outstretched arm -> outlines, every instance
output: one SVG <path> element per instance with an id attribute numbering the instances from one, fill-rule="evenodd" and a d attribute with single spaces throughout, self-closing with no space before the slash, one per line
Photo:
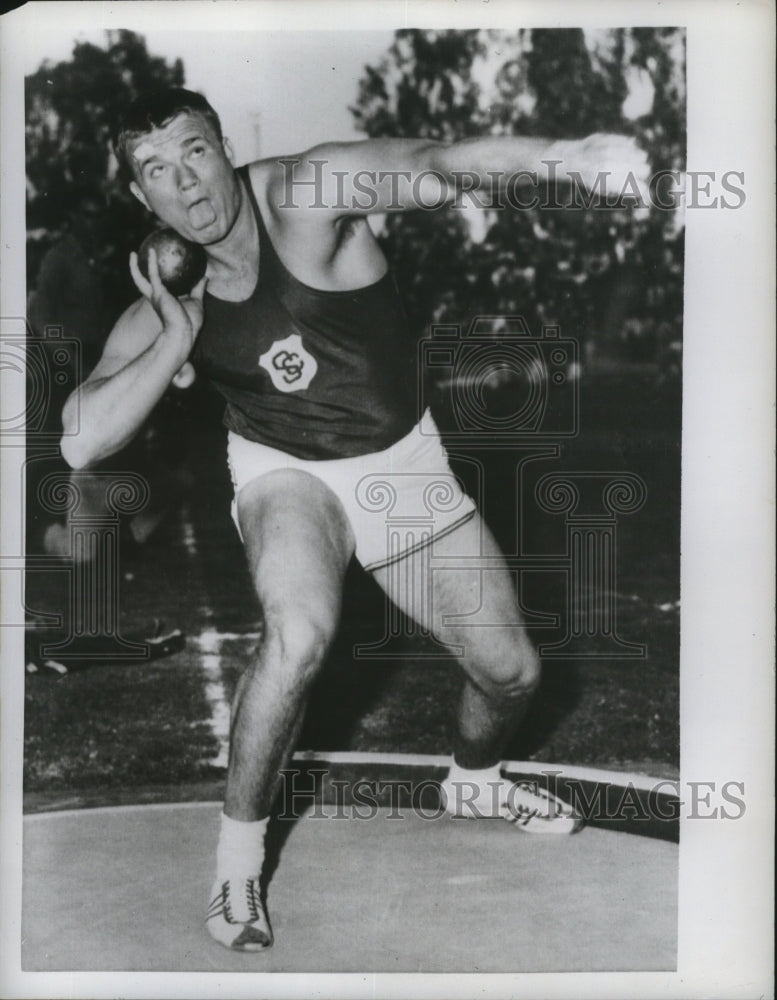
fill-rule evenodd
<path id="1" fill-rule="evenodd" d="M 488 136 L 447 143 L 402 139 L 380 139 L 351 143 L 332 143 L 318 146 L 300 155 L 278 160 L 273 183 L 273 203 L 281 208 L 303 207 L 349 215 L 433 207 L 454 201 L 465 192 L 478 191 L 484 195 L 495 194 L 514 184 L 573 181 L 591 190 L 604 183 L 605 189 L 619 194 L 628 184 L 628 190 L 645 197 L 648 172 L 647 156 L 629 136 L 596 134 L 580 140 L 554 140 L 532 137 Z"/>
<path id="2" fill-rule="evenodd" d="M 134 281 L 144 296 L 122 315 L 110 334 L 100 361 L 84 383 L 70 395 L 63 410 L 62 454 L 68 464 L 77 469 L 89 467 L 118 451 L 131 441 L 186 361 L 202 322 L 202 299 L 205 283 L 204 278 L 186 299 L 179 300 L 170 294 L 160 280 L 155 252 L 151 251 L 148 281 L 138 271 L 136 255 L 132 254 L 130 267 Z"/>

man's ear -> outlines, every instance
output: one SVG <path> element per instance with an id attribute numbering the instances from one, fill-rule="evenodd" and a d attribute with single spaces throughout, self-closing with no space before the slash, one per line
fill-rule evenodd
<path id="1" fill-rule="evenodd" d="M 133 180 L 129 185 L 130 190 L 132 193 L 148 211 L 152 211 L 144 194 L 137 183 Z"/>
<path id="2" fill-rule="evenodd" d="M 224 138 L 222 144 L 227 158 L 232 165 L 234 165 L 235 157 L 233 148 L 231 142 L 228 138 Z"/>

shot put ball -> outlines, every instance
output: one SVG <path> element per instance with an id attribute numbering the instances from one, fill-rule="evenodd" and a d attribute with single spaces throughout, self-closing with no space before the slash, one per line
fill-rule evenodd
<path id="1" fill-rule="evenodd" d="M 162 282 L 171 293 L 178 297 L 189 293 L 205 274 L 207 262 L 205 251 L 200 245 L 187 241 L 172 229 L 166 228 L 152 232 L 143 242 L 138 252 L 138 262 L 141 273 L 148 279 L 149 275 L 148 263 L 149 259 L 149 251 L 153 248 L 156 252 L 159 271 Z"/>

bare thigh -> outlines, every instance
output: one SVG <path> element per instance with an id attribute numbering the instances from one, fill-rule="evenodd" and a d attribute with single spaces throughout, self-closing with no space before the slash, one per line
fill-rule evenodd
<path id="1" fill-rule="evenodd" d="M 254 586 L 266 621 L 279 620 L 284 627 L 293 629 L 295 620 L 303 627 L 310 622 L 329 628 L 339 618 L 344 574 L 354 549 L 354 542 L 349 522 L 340 502 L 327 486 L 315 477 L 297 470 L 278 470 L 259 477 L 246 485 L 239 494 L 237 504 L 238 518 Z"/>
<path id="2" fill-rule="evenodd" d="M 507 675 L 536 671 L 536 658 L 518 607 L 515 584 L 496 541 L 480 515 L 476 514 L 472 519 L 427 547 L 373 573 L 376 580 L 399 608 L 453 651 L 466 672 L 478 682 L 485 675 L 496 681 L 507 681 Z"/>

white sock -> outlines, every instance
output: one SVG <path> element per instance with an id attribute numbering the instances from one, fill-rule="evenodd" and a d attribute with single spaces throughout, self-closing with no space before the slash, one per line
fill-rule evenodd
<path id="1" fill-rule="evenodd" d="M 501 779 L 501 763 L 498 763 L 488 768 L 482 769 L 466 769 L 457 764 L 455 760 L 452 760 L 448 774 L 445 780 L 450 781 L 467 781 L 474 782 L 483 787 L 487 787 L 487 782 Z"/>
<path id="2" fill-rule="evenodd" d="M 269 818 L 257 821 L 242 821 L 231 819 L 222 812 L 220 833 L 217 849 L 217 878 L 220 882 L 230 879 L 240 880 L 260 875 L 264 859 L 264 840 Z"/>
<path id="3" fill-rule="evenodd" d="M 452 790 L 456 813 L 475 807 L 482 814 L 496 813 L 498 809 L 498 797 L 496 783 L 501 784 L 504 780 L 501 774 L 501 763 L 482 769 L 466 769 L 457 764 L 454 759 L 443 783 Z"/>

